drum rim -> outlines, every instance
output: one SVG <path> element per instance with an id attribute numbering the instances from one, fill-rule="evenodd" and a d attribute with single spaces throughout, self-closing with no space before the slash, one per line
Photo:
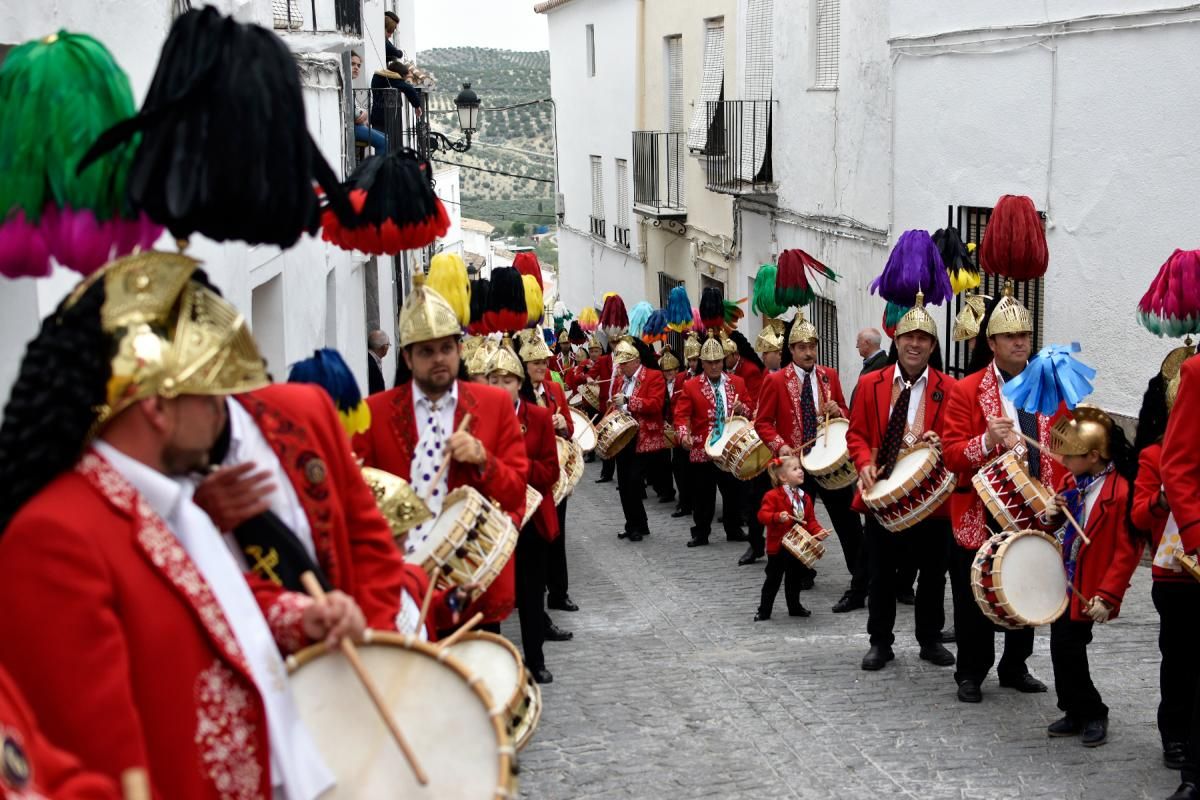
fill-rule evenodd
<path id="1" fill-rule="evenodd" d="M 1009 602 L 1002 582 L 997 585 L 993 579 L 993 592 L 1004 610 L 1015 619 L 1030 619 L 1029 626 L 1035 627 L 1052 623 L 1060 617 L 1070 607 L 1070 589 L 1065 590 L 1057 609 L 1051 616 L 1035 619 L 1018 615 Z M 1016 541 L 1032 536 L 1050 543 L 1060 555 L 1059 559 L 1061 564 L 1061 549 L 1053 536 L 1043 531 L 1023 529 L 1014 531 L 1007 531 L 1008 535 L 999 542 L 995 548 L 992 560 L 993 567 L 992 574 L 996 567 L 1001 565 L 1010 546 Z"/>
<path id="2" fill-rule="evenodd" d="M 862 501 L 868 505 L 872 502 L 882 502 L 888 505 L 908 495 L 912 487 L 908 486 L 909 482 L 918 476 L 922 476 L 922 480 L 915 481 L 918 484 L 928 477 L 942 460 L 936 449 L 927 443 L 921 443 L 898 456 L 893 469 L 897 466 L 901 460 L 923 449 L 927 452 L 926 458 L 917 472 L 909 476 L 898 486 L 890 491 L 878 496 L 869 493 L 874 492 L 877 487 L 883 484 L 882 480 L 877 481 L 871 488 L 862 492 Z M 931 465 L 927 455 L 932 453 L 935 457 Z"/>
<path id="3" fill-rule="evenodd" d="M 522 724 L 518 727 L 514 727 L 512 736 L 515 747 L 518 753 L 525 748 L 531 740 L 540 722 L 542 714 L 542 695 L 540 686 L 527 671 L 525 685 L 521 688 L 528 700 L 528 712 L 522 719 Z"/>
<path id="4" fill-rule="evenodd" d="M 1007 529 L 993 534 L 980 546 L 972 562 L 971 575 L 972 592 L 977 605 L 989 619 L 1005 628 L 1014 630 L 1029 627 L 1037 627 L 1052 623 L 1067 611 L 1070 601 L 1069 590 L 1064 592 L 1057 612 L 1052 616 L 1036 620 L 1019 615 L 1007 600 L 1007 596 L 1002 583 L 986 587 L 980 583 L 985 575 L 991 577 L 1002 549 L 1006 550 L 1011 541 L 1031 535 L 1047 541 L 1058 548 L 1057 542 L 1051 534 L 1035 529 Z M 997 598 L 996 606 L 989 602 L 984 595 L 989 592 Z M 983 569 L 985 561 L 988 566 L 987 573 Z M 1002 611 L 1005 615 L 996 614 L 997 610 Z"/>
<path id="5" fill-rule="evenodd" d="M 511 697 L 503 704 L 506 711 L 517 707 L 525 692 L 524 683 L 529 673 L 525 666 L 523 659 L 513 643 L 502 636 L 486 631 L 474 630 L 463 635 L 448 648 L 444 648 L 453 655 L 455 647 L 465 642 L 476 641 L 486 641 L 500 646 L 507 650 L 514 658 L 520 669 L 517 686 Z"/>
<path id="6" fill-rule="evenodd" d="M 463 490 L 473 488 L 464 485 L 448 492 L 443 505 L 442 512 L 434 516 L 431 521 L 435 526 L 447 508 L 463 498 L 462 502 L 474 513 L 476 519 L 484 512 L 483 504 L 487 502 L 483 495 L 476 492 L 478 498 Z M 429 553 L 422 558 L 418 558 L 415 552 L 411 554 L 405 554 L 405 559 L 411 563 L 420 564 L 427 573 L 440 569 L 449 561 L 449 557 L 440 552 L 453 541 L 450 537 L 445 537 L 433 545 Z M 450 524 L 451 530 L 461 531 L 461 535 L 453 539 L 455 543 L 450 550 L 451 555 L 466 542 L 469 530 L 460 519 L 456 519 Z M 474 509 L 468 504 L 476 503 Z"/>

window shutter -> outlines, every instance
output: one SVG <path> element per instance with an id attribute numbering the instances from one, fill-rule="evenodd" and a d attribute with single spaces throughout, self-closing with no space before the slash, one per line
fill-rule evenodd
<path id="1" fill-rule="evenodd" d="M 703 70 L 700 90 L 687 136 L 687 147 L 694 149 L 706 149 L 709 127 L 712 122 L 709 103 L 721 100 L 724 81 L 724 66 L 725 56 L 723 19 L 708 20 L 706 24 L 703 58 Z"/>
<path id="2" fill-rule="evenodd" d="M 817 0 L 814 50 L 815 54 L 815 88 L 836 88 L 838 84 L 840 38 L 840 0 Z"/>

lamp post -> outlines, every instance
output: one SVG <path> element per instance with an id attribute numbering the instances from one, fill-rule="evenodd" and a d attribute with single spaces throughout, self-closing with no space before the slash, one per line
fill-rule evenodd
<path id="1" fill-rule="evenodd" d="M 429 115 L 425 114 L 417 124 L 419 131 L 419 141 L 425 146 L 423 155 L 427 158 L 439 151 L 467 152 L 470 148 L 472 136 L 479 128 L 481 102 L 478 96 L 471 88 L 470 83 L 464 83 L 462 89 L 455 99 L 455 103 L 463 138 L 453 141 L 444 134 L 430 129 L 427 119 Z"/>

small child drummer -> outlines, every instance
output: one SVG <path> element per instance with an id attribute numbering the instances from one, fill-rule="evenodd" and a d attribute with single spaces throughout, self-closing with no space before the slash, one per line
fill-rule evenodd
<path id="1" fill-rule="evenodd" d="M 1124 594 L 1141 555 L 1142 540 L 1134 536 L 1129 520 L 1130 483 L 1128 477 L 1134 474 L 1137 464 L 1123 432 L 1104 411 L 1081 404 L 1071 418 L 1063 417 L 1052 428 L 1052 449 L 1070 473 L 1062 480 L 1045 516 L 1057 530 L 1071 594 L 1068 610 L 1051 625 L 1051 653 L 1058 707 L 1065 715 L 1047 727 L 1049 737 L 1081 736 L 1083 746 L 1095 747 L 1106 743 L 1108 710 L 1090 676 L 1087 652 L 1094 625 L 1117 617 Z M 1063 512 L 1069 512 L 1085 533 L 1081 535 Z"/>
<path id="2" fill-rule="evenodd" d="M 824 539 L 828 534 L 819 524 L 816 518 L 813 498 L 800 489 L 806 477 L 797 456 L 774 458 L 767 467 L 773 488 L 764 495 L 758 519 L 766 528 L 766 578 L 762 589 L 760 606 L 753 620 L 758 621 L 769 620 L 781 580 L 784 582 L 784 592 L 790 616 L 808 617 L 812 613 L 802 605 L 799 598 L 801 583 L 805 575 L 813 572 L 782 545 L 783 537 L 799 522 L 815 538 Z"/>

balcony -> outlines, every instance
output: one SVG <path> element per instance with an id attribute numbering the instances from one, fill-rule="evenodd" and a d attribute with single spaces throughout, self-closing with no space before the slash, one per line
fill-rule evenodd
<path id="1" fill-rule="evenodd" d="M 615 244 L 627 250 L 631 248 L 630 241 L 630 228 L 618 225 L 614 225 L 613 230 L 613 236 Z"/>
<path id="2" fill-rule="evenodd" d="M 717 193 L 737 195 L 769 194 L 774 191 L 772 163 L 772 108 L 774 101 L 765 100 L 747 101 L 708 101 L 708 114 L 713 121 L 705 153 L 706 189 Z"/>
<path id="3" fill-rule="evenodd" d="M 657 219 L 686 219 L 687 213 L 684 197 L 684 159 L 686 155 L 686 134 L 682 132 L 674 133 L 655 131 L 634 131 L 633 136 L 634 202 L 633 211 L 640 215 Z"/>
<path id="4" fill-rule="evenodd" d="M 605 238 L 606 228 L 605 219 L 589 215 L 590 234 L 602 240 Z"/>
<path id="5" fill-rule="evenodd" d="M 320 33 L 337 31 L 350 36 L 358 37 L 362 36 L 362 0 L 297 0 L 272 0 L 273 29 L 294 32 Z"/>
<path id="6" fill-rule="evenodd" d="M 369 131 L 360 139 L 356 124 L 351 126 L 354 130 L 354 148 L 352 153 L 348 153 L 343 174 L 348 176 L 362 159 L 373 154 L 381 154 L 405 147 L 419 149 L 419 129 L 414 108 L 399 89 L 393 88 L 353 89 L 354 107 L 367 113 Z M 375 145 L 383 146 L 379 153 L 375 153 Z"/>

